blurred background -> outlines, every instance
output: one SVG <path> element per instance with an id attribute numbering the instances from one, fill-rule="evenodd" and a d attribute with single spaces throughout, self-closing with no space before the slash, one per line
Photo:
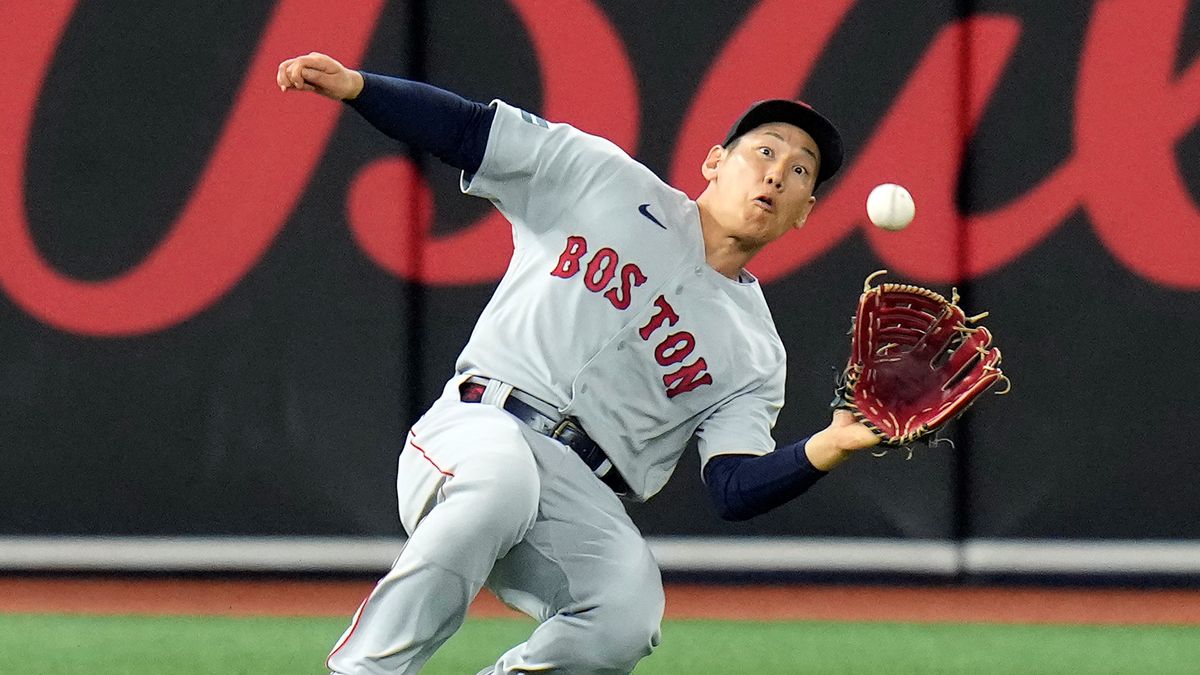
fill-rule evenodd
<path id="1" fill-rule="evenodd" d="M 0 569 L 12 570 L 379 572 L 388 567 L 402 535 L 395 513 L 394 470 L 406 429 L 439 392 L 512 251 L 507 227 L 487 202 L 458 195 L 456 173 L 385 138 L 342 104 L 274 86 L 279 61 L 314 49 L 366 70 L 421 79 L 484 102 L 497 98 L 612 139 L 669 182 L 696 196 L 701 159 L 749 102 L 770 97 L 801 97 L 836 120 L 847 142 L 847 166 L 820 194 L 812 218 L 754 262 L 789 354 L 787 403 L 775 430 L 779 442 L 793 441 L 826 425 L 835 369 L 845 363 L 849 322 L 864 276 L 886 267 L 890 279 L 959 290 L 968 313 L 987 311 L 1013 392 L 984 398 L 951 428 L 949 445 L 855 458 L 797 501 L 748 523 L 724 523 L 713 514 L 690 451 L 665 490 L 647 504 L 629 506 L 669 576 L 755 575 L 961 580 L 1080 578 L 1194 584 L 1200 577 L 1200 460 L 1195 449 L 1200 361 L 1189 344 L 1200 329 L 1200 70 L 1200 6 L 1179 0 L 870 2 L 509 0 L 188 3 L 4 1 L 0 12 L 9 71 L 0 109 L 0 508 Z M 869 188 L 884 181 L 907 185 L 918 204 L 915 224 L 896 234 L 870 227 L 863 206 Z"/>

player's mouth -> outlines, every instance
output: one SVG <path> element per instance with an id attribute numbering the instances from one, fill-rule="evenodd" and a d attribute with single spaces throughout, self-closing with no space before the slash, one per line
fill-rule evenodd
<path id="1" fill-rule="evenodd" d="M 775 211 L 772 198 L 766 195 L 760 195 L 754 198 L 753 202 L 765 211 L 773 213 Z"/>

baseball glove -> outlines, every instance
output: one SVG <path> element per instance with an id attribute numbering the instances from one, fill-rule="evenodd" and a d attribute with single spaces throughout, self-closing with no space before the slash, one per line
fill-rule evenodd
<path id="1" fill-rule="evenodd" d="M 883 270 L 867 276 L 852 327 L 851 354 L 841 380 L 834 406 L 848 409 L 888 446 L 905 446 L 935 432 L 970 406 L 977 397 L 1003 379 L 1007 388 L 997 393 L 1007 393 L 1011 385 L 998 367 L 1002 355 L 992 344 L 992 334 L 979 323 L 988 313 L 967 317 L 960 306 L 956 289 L 949 300 L 935 292 L 915 285 L 887 283 L 872 287 L 870 282 L 887 271 Z"/>

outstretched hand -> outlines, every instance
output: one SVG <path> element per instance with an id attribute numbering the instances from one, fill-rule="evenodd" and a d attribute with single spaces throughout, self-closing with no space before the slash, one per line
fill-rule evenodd
<path id="1" fill-rule="evenodd" d="M 856 420 L 853 414 L 849 411 L 841 409 L 835 409 L 831 423 L 826 429 L 834 439 L 834 444 L 844 450 L 851 451 L 865 449 L 879 444 L 881 439 L 864 424 Z"/>
<path id="2" fill-rule="evenodd" d="M 805 449 L 810 461 L 816 468 L 827 471 L 844 461 L 853 453 L 879 444 L 880 440 L 868 427 L 856 420 L 853 414 L 846 410 L 836 409 L 833 413 L 832 421 L 829 426 L 813 435 L 806 444 Z"/>
<path id="3" fill-rule="evenodd" d="M 347 68 L 331 57 L 317 52 L 285 60 L 280 63 L 277 73 L 277 84 L 284 93 L 290 89 L 302 91 L 311 91 L 335 100 L 344 100 L 356 98 L 363 88 L 362 74 L 355 70 Z"/>

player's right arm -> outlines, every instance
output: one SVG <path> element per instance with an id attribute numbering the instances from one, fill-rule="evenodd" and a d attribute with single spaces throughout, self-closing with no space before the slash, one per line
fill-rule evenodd
<path id="1" fill-rule="evenodd" d="M 315 52 L 281 62 L 277 74 L 277 83 L 283 91 L 311 91 L 336 100 L 344 101 L 384 134 L 422 152 L 427 152 L 456 168 L 472 173 L 482 164 L 495 111 L 492 107 L 466 99 L 451 92 L 420 82 L 351 70 L 327 55 Z"/>
<path id="2" fill-rule="evenodd" d="M 539 231 L 556 226 L 563 210 L 577 204 L 586 194 L 595 194 L 595 185 L 616 185 L 615 175 L 637 170 L 639 178 L 652 175 L 611 141 L 579 131 L 570 125 L 548 122 L 497 100 L 488 106 L 425 83 L 348 69 L 330 57 L 315 52 L 280 63 L 276 83 L 284 91 L 308 91 L 346 102 L 377 129 L 417 150 L 431 154 L 464 173 L 462 186 L 465 193 L 492 200 L 516 228 Z"/>

